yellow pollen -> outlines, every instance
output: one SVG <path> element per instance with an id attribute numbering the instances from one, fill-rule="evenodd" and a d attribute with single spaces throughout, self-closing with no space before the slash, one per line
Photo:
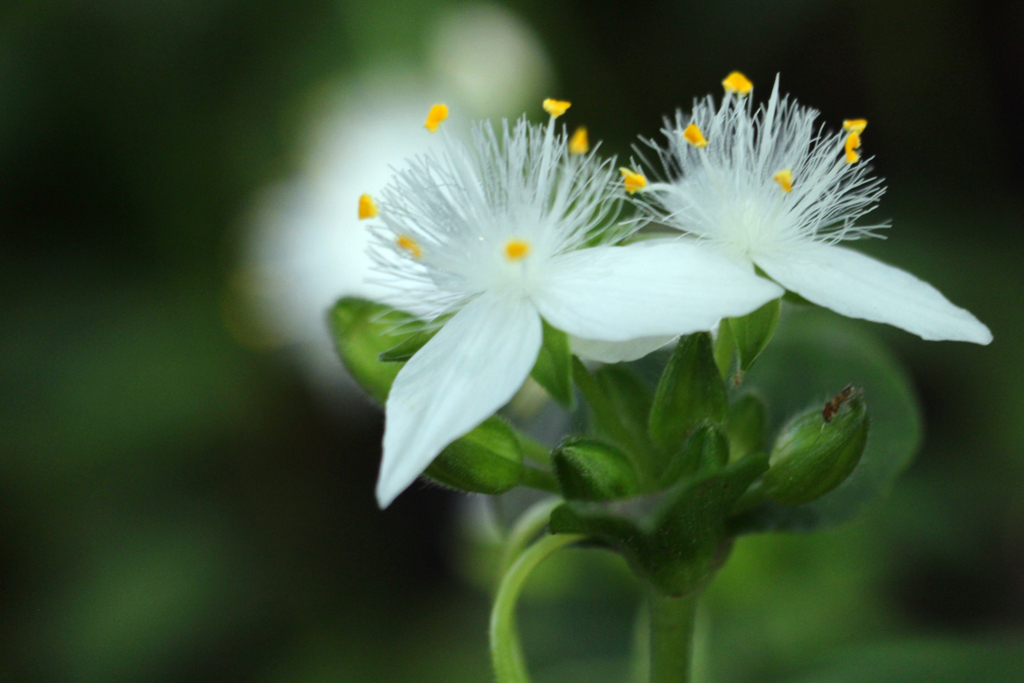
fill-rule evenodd
<path id="1" fill-rule="evenodd" d="M 721 82 L 727 94 L 728 92 L 736 92 L 742 96 L 748 95 L 753 88 L 753 84 L 745 75 L 737 71 L 733 71 Z"/>
<path id="2" fill-rule="evenodd" d="M 773 176 L 773 180 L 776 181 L 784 192 L 790 193 L 792 189 L 792 173 L 791 169 L 785 169 L 779 171 Z"/>
<path id="3" fill-rule="evenodd" d="M 570 102 L 550 98 L 543 100 L 542 106 L 547 113 L 556 118 L 562 115 L 571 106 Z"/>
<path id="4" fill-rule="evenodd" d="M 430 108 L 424 127 L 431 133 L 436 132 L 440 124 L 448 118 L 448 107 L 444 104 L 435 104 Z"/>
<path id="5" fill-rule="evenodd" d="M 702 148 L 707 146 L 708 142 L 701 131 L 694 122 L 692 123 L 684 130 L 683 135 L 687 142 L 697 148 Z"/>
<path id="6" fill-rule="evenodd" d="M 857 133 L 858 135 L 864 131 L 868 123 L 866 119 L 855 119 L 851 120 L 844 120 L 842 125 L 844 130 L 850 132 Z"/>
<path id="7" fill-rule="evenodd" d="M 568 150 L 570 154 L 579 155 L 589 152 L 589 141 L 586 127 L 580 126 L 575 130 L 568 143 Z"/>
<path id="8" fill-rule="evenodd" d="M 416 240 L 406 235 L 399 235 L 396 239 L 396 244 L 410 253 L 411 256 L 415 259 L 421 258 L 423 254 L 423 249 Z"/>
<path id="9" fill-rule="evenodd" d="M 852 164 L 860 160 L 860 155 L 857 150 L 861 144 L 860 135 L 856 132 L 850 132 L 847 138 L 844 146 L 847 164 Z"/>
<path id="10" fill-rule="evenodd" d="M 359 197 L 358 206 L 358 216 L 359 220 L 373 218 L 377 216 L 379 212 L 377 205 L 370 195 L 364 193 Z"/>
<path id="11" fill-rule="evenodd" d="M 507 258 L 511 261 L 518 261 L 524 258 L 529 254 L 530 248 L 529 242 L 519 239 L 509 239 L 505 245 L 505 253 Z"/>
<path id="12" fill-rule="evenodd" d="M 647 180 L 645 176 L 628 168 L 619 168 L 621 174 L 622 174 L 626 191 L 631 195 L 647 186 Z"/>

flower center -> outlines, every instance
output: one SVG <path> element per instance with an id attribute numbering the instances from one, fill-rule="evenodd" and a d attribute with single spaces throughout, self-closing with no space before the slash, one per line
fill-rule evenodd
<path id="1" fill-rule="evenodd" d="M 520 261 L 528 255 L 531 249 L 530 242 L 516 238 L 511 238 L 505 244 L 504 250 L 507 259 L 513 262 Z"/>

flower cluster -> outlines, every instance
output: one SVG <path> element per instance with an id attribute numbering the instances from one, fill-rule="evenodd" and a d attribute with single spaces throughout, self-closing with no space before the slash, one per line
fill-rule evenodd
<path id="1" fill-rule="evenodd" d="M 873 235 L 880 226 L 858 226 L 855 221 L 874 207 L 884 188 L 860 157 L 860 136 L 867 122 L 847 121 L 844 132 L 829 133 L 816 124 L 817 113 L 779 95 L 777 80 L 768 104 L 754 108 L 750 81 L 735 73 L 725 80 L 726 95 L 718 107 L 710 97 L 665 123 L 665 142 L 644 141 L 661 162 L 659 170 L 622 168 L 591 150 L 583 128 L 570 135 L 555 125 L 570 103 L 546 99 L 547 123 L 477 123 L 468 142 L 446 136 L 440 150 L 412 159 L 377 199 L 360 198 L 359 216 L 373 219 L 370 251 L 385 303 L 441 327 L 398 373 L 387 399 L 383 459 L 377 489 L 378 503 L 385 507 L 418 477 L 448 444 L 473 429 L 509 401 L 529 376 L 543 344 L 543 323 L 570 336 L 575 354 L 607 362 L 636 358 L 680 335 L 712 330 L 724 319 L 747 315 L 789 291 L 845 315 L 896 325 L 926 338 L 990 342 L 987 327 L 916 277 L 837 244 Z M 435 105 L 425 124 L 431 132 L 439 128 L 448 111 Z M 636 234 L 648 222 L 679 230 L 680 234 Z M 631 203 L 641 220 L 619 221 L 619 211 Z"/>

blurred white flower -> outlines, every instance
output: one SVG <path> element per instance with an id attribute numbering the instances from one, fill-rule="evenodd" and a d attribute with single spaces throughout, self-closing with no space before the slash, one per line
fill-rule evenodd
<path id="1" fill-rule="evenodd" d="M 471 146 L 446 137 L 443 151 L 416 157 L 380 194 L 380 212 L 370 249 L 376 262 L 377 284 L 388 289 L 383 301 L 427 319 L 453 314 L 432 339 L 409 360 L 396 377 L 387 401 L 382 463 L 376 494 L 383 508 L 417 478 L 443 449 L 506 404 L 523 384 L 535 364 L 542 341 L 542 317 L 554 327 L 581 338 L 611 342 L 707 330 L 722 317 L 746 314 L 783 293 L 779 287 L 690 240 L 651 240 L 624 246 L 607 245 L 623 236 L 610 219 L 625 191 L 613 162 L 570 152 L 567 134 L 555 132 L 555 119 L 569 104 L 548 100 L 544 106 L 552 115 L 547 126 L 531 125 L 523 118 L 512 128 L 505 120 L 499 133 L 488 122 L 474 127 Z"/>
<path id="2" fill-rule="evenodd" d="M 870 236 L 885 225 L 857 226 L 854 222 L 875 207 L 884 190 L 881 180 L 872 176 L 869 167 L 860 160 L 860 135 L 868 122 L 862 120 L 844 121 L 845 132 L 829 133 L 815 123 L 818 112 L 779 95 L 778 78 L 767 105 L 754 109 L 749 94 L 752 84 L 736 72 L 725 80 L 726 95 L 717 109 L 712 97 L 696 102 L 691 115 L 678 112 L 674 123 L 666 122 L 664 147 L 648 140 L 663 164 L 666 181 L 650 184 L 641 201 L 657 221 L 696 236 L 741 263 L 756 265 L 775 281 L 812 302 L 847 316 L 891 324 L 931 340 L 957 340 L 988 344 L 992 333 L 969 312 L 952 304 L 933 287 L 910 274 L 837 244 Z"/>
<path id="3" fill-rule="evenodd" d="M 374 198 L 392 174 L 393 167 L 437 142 L 423 127 L 424 116 L 431 103 L 448 102 L 457 126 L 461 117 L 514 113 L 533 100 L 548 86 L 551 72 L 546 55 L 534 32 L 509 11 L 494 5 L 468 5 L 440 19 L 437 25 L 426 28 L 432 71 L 375 70 L 341 88 L 311 123 L 303 170 L 295 177 L 265 191 L 255 201 L 244 259 L 244 282 L 261 329 L 247 332 L 250 337 L 270 337 L 293 349 L 314 385 L 334 393 L 347 377 L 334 352 L 324 317 L 336 300 L 346 295 L 378 299 L 381 290 L 365 280 L 371 263 L 366 253 L 368 231 L 357 215 L 359 197 L 366 192 Z"/>

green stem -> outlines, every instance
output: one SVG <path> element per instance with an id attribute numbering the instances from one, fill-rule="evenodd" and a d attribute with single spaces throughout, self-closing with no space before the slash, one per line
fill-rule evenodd
<path id="1" fill-rule="evenodd" d="M 695 615 L 698 596 L 696 592 L 683 597 L 672 597 L 650 590 L 648 599 L 650 611 L 651 625 L 650 641 L 651 655 L 650 683 L 687 683 L 691 682 Z"/>
<path id="2" fill-rule="evenodd" d="M 515 621 L 515 608 L 518 598 L 527 579 L 532 572 L 542 561 L 561 548 L 581 540 L 585 536 L 572 534 L 558 534 L 543 538 L 522 553 L 502 579 L 491 614 L 490 625 L 490 637 L 492 661 L 497 683 L 529 683 L 530 679 L 520 647 Z"/>
<path id="3" fill-rule="evenodd" d="M 551 466 L 551 454 L 550 449 L 528 436 L 521 432 L 517 432 L 517 436 L 523 453 L 526 458 L 540 465 L 547 466 Z"/>
<path id="4" fill-rule="evenodd" d="M 525 466 L 521 485 L 555 494 L 561 494 L 560 485 L 555 475 L 550 472 L 529 466 Z"/>
<path id="5" fill-rule="evenodd" d="M 499 563 L 498 578 L 503 577 L 518 558 L 538 534 L 546 528 L 549 523 L 551 512 L 563 501 L 559 498 L 539 501 L 527 509 L 519 518 L 509 532 L 504 545 Z"/>

